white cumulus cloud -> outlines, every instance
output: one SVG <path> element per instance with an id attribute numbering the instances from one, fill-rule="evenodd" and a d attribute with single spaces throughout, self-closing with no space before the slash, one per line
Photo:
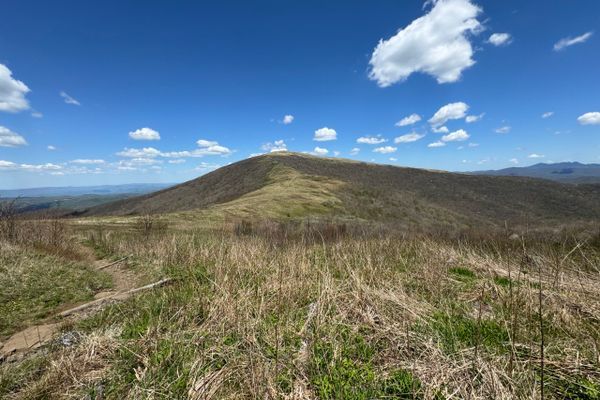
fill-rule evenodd
<path id="1" fill-rule="evenodd" d="M 284 140 L 275 140 L 277 141 L 265 143 L 260 148 L 264 151 L 270 152 L 287 151 L 287 146 Z"/>
<path id="2" fill-rule="evenodd" d="M 29 104 L 25 96 L 30 90 L 24 82 L 17 80 L 12 77 L 12 71 L 3 64 L 0 64 L 0 111 L 9 112 L 13 113 L 29 109 Z"/>
<path id="3" fill-rule="evenodd" d="M 47 148 L 47 150 L 52 151 L 56 150 L 56 147 L 53 145 L 48 145 Z"/>
<path id="4" fill-rule="evenodd" d="M 550 117 L 554 115 L 554 112 L 550 111 L 551 112 L 546 112 L 541 115 L 541 117 L 545 119 Z"/>
<path id="5" fill-rule="evenodd" d="M 373 52 L 370 61 L 371 70 L 369 76 L 373 80 L 381 87 L 386 87 L 405 80 L 414 72 L 420 72 L 431 75 L 440 83 L 454 82 L 460 79 L 463 70 L 474 65 L 473 50 L 470 40 L 470 35 L 479 33 L 482 29 L 477 17 L 482 10 L 469 0 L 437 0 L 426 2 L 434 5 L 427 14 L 415 20 L 395 35 L 386 40 L 381 40 Z"/>
<path id="6" fill-rule="evenodd" d="M 154 148 L 150 147 L 140 149 L 130 148 L 125 148 L 124 150 L 117 153 L 118 156 L 130 158 L 151 157 L 159 157 L 162 153 L 158 150 Z"/>
<path id="7" fill-rule="evenodd" d="M 438 127 L 432 126 L 431 128 L 434 133 L 444 133 L 444 134 L 449 132 L 449 129 L 445 126 Z"/>
<path id="8" fill-rule="evenodd" d="M 323 148 L 316 146 L 318 147 L 315 147 L 312 153 L 312 154 L 321 156 L 324 155 L 328 154 L 329 151 L 327 149 Z"/>
<path id="9" fill-rule="evenodd" d="M 489 37 L 488 42 L 495 46 L 509 45 L 512 40 L 512 36 L 508 33 L 494 33 Z"/>
<path id="10" fill-rule="evenodd" d="M 446 145 L 445 143 L 440 141 L 438 141 L 428 144 L 428 147 L 431 148 L 435 148 L 442 147 Z"/>
<path id="11" fill-rule="evenodd" d="M 536 159 L 539 158 L 544 158 L 545 156 L 546 155 L 535 154 L 537 153 L 533 153 L 529 155 L 528 154 L 528 158 Z"/>
<path id="12" fill-rule="evenodd" d="M 496 129 L 495 128 L 495 132 L 501 134 L 505 134 L 510 132 L 511 128 L 510 126 L 503 126 Z"/>
<path id="13" fill-rule="evenodd" d="M 318 129 L 314 132 L 314 136 L 313 140 L 318 141 L 329 141 L 336 140 L 337 138 L 337 132 L 333 129 L 327 127 L 323 127 L 323 128 Z"/>
<path id="14" fill-rule="evenodd" d="M 27 145 L 25 138 L 17 133 L 12 131 L 6 127 L 0 126 L 0 147 L 15 147 Z"/>
<path id="15" fill-rule="evenodd" d="M 592 36 L 593 32 L 590 31 L 576 37 L 569 37 L 563 38 L 556 42 L 553 47 L 555 51 L 560 51 L 570 46 L 577 44 L 584 43 Z"/>
<path id="16" fill-rule="evenodd" d="M 472 123 L 476 122 L 480 120 L 484 117 L 485 114 L 483 112 L 482 114 L 476 115 L 470 115 L 466 116 L 465 121 L 468 123 Z"/>
<path id="17" fill-rule="evenodd" d="M 421 121 L 421 116 L 415 113 L 414 113 L 410 115 L 406 117 L 405 117 L 396 123 L 395 126 L 402 127 L 412 125 L 420 121 Z"/>
<path id="18" fill-rule="evenodd" d="M 19 164 L 9 161 L 4 160 L 0 160 L 0 170 L 21 170 L 29 172 L 43 172 L 58 171 L 64 168 L 60 165 L 51 163 L 39 164 Z"/>
<path id="19" fill-rule="evenodd" d="M 452 120 L 461 119 L 465 117 L 469 107 L 466 103 L 462 102 L 457 102 L 453 103 L 450 103 L 441 107 L 428 121 L 432 126 L 437 127 L 444 125 L 447 121 Z"/>
<path id="20" fill-rule="evenodd" d="M 368 144 L 372 145 L 379 144 L 383 143 L 387 141 L 386 139 L 381 137 L 381 135 L 376 135 L 378 136 L 367 136 L 359 137 L 356 141 L 357 143 L 364 144 Z"/>
<path id="21" fill-rule="evenodd" d="M 394 139 L 394 143 L 398 144 L 401 143 L 407 143 L 414 142 L 419 140 L 425 136 L 424 134 L 419 134 L 415 132 L 399 136 Z"/>
<path id="22" fill-rule="evenodd" d="M 64 91 L 61 91 L 59 94 L 64 100 L 65 103 L 68 104 L 80 106 L 81 105 L 80 102 L 68 94 Z"/>
<path id="23" fill-rule="evenodd" d="M 458 130 L 443 136 L 441 139 L 444 142 L 460 141 L 464 141 L 468 139 L 470 136 L 465 130 L 461 129 Z"/>
<path id="24" fill-rule="evenodd" d="M 284 123 L 282 124 L 288 125 L 292 123 L 294 119 L 294 116 L 289 114 L 284 116 L 282 122 Z"/>
<path id="25" fill-rule="evenodd" d="M 76 159 L 69 162 L 76 164 L 93 165 L 104 164 L 105 162 L 104 160 L 100 159 Z"/>
<path id="26" fill-rule="evenodd" d="M 397 147 L 389 146 L 383 146 L 374 149 L 373 152 L 376 152 L 382 154 L 387 154 L 392 153 L 397 151 Z"/>
<path id="27" fill-rule="evenodd" d="M 517 158 L 513 158 L 508 161 L 511 162 L 513 164 L 519 164 L 519 160 Z"/>
<path id="28" fill-rule="evenodd" d="M 160 136 L 159 132 L 148 127 L 144 127 L 133 131 L 129 132 L 129 137 L 135 140 L 146 140 L 150 141 L 155 140 L 160 140 Z"/>
<path id="29" fill-rule="evenodd" d="M 582 115 L 577 118 L 578 122 L 582 125 L 596 125 L 600 124 L 600 112 L 589 112 Z"/>
<path id="30" fill-rule="evenodd" d="M 350 152 L 348 153 L 351 155 L 356 155 L 360 152 L 360 148 L 352 148 Z"/>

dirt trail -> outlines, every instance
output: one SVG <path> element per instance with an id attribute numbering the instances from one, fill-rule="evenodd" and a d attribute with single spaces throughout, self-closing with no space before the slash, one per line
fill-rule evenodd
<path id="1" fill-rule="evenodd" d="M 94 261 L 94 266 L 98 269 L 108 273 L 112 276 L 113 288 L 110 290 L 97 293 L 91 302 L 80 304 L 72 304 L 60 308 L 63 310 L 49 319 L 50 321 L 60 318 L 60 322 L 50 322 L 38 325 L 28 327 L 21 331 L 14 334 L 5 342 L 0 344 L 0 361 L 24 354 L 38 348 L 51 340 L 54 335 L 65 321 L 64 317 L 69 318 L 72 320 L 82 316 L 84 310 L 89 311 L 95 306 L 103 305 L 112 300 L 122 300 L 130 296 L 135 288 L 139 280 L 138 276 L 132 271 L 123 268 L 123 263 L 127 260 L 123 259 L 116 263 L 105 260 L 98 260 Z"/>

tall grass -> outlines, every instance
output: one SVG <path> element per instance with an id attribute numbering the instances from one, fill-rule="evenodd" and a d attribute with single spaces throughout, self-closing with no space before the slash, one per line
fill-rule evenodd
<path id="1" fill-rule="evenodd" d="M 127 256 L 147 273 L 175 277 L 176 284 L 110 307 L 74 326 L 85 338 L 76 349 L 59 349 L 51 353 L 53 363 L 39 379 L 12 391 L 26 397 L 40 396 L 79 397 L 103 392 L 104 398 L 311 398 L 334 399 L 410 398 L 539 398 L 543 386 L 545 398 L 599 398 L 600 284 L 596 268 L 600 260 L 600 247 L 590 238 L 521 237 L 518 241 L 504 235 L 445 237 L 441 234 L 413 236 L 381 231 L 376 234 L 326 222 L 312 223 L 310 227 L 253 221 L 229 224 L 216 231 L 139 233 L 136 229 L 98 230 L 87 233 L 89 244 L 112 256 Z"/>

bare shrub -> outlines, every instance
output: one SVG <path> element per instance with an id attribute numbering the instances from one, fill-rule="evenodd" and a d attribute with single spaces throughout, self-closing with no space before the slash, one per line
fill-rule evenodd
<path id="1" fill-rule="evenodd" d="M 146 214 L 138 218 L 135 225 L 136 230 L 141 234 L 146 237 L 147 237 L 154 233 L 164 232 L 167 228 L 167 222 L 159 216 L 150 214 Z"/>
<path id="2" fill-rule="evenodd" d="M 18 217 L 18 210 L 16 204 L 18 199 L 14 199 L 0 202 L 0 238 L 7 240 L 12 241 L 16 238 L 17 231 Z"/>

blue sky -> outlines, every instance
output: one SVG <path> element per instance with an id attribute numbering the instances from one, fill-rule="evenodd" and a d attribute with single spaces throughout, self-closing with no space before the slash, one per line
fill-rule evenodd
<path id="1" fill-rule="evenodd" d="M 2 4 L 3 21 L 0 25 L 0 188 L 183 181 L 254 154 L 282 149 L 406 166 L 463 171 L 562 161 L 600 162 L 600 1 L 512 1 L 472 0 L 405 1 L 272 1 L 168 2 L 104 1 L 21 1 Z"/>

